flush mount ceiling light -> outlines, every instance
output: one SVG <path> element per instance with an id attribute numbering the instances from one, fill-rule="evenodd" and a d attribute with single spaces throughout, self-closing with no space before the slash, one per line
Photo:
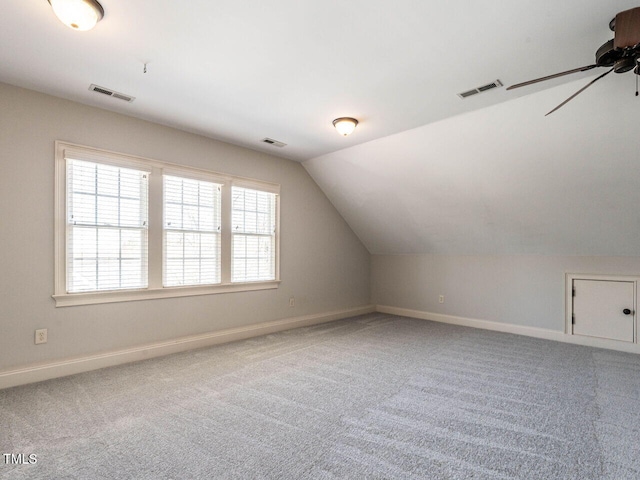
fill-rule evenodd
<path id="1" fill-rule="evenodd" d="M 336 129 L 341 135 L 346 136 L 352 133 L 358 124 L 358 120 L 354 118 L 348 117 L 341 117 L 334 120 L 333 124 Z"/>
<path id="2" fill-rule="evenodd" d="M 63 24 L 74 30 L 84 31 L 92 29 L 104 16 L 104 11 L 102 6 L 95 0 L 48 0 L 55 14 Z"/>

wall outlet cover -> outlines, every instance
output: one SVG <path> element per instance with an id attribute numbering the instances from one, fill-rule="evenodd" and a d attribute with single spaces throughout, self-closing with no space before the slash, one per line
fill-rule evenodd
<path id="1" fill-rule="evenodd" d="M 47 343 L 48 337 L 48 333 L 47 329 L 39 329 L 35 331 L 35 344 L 40 344 Z"/>

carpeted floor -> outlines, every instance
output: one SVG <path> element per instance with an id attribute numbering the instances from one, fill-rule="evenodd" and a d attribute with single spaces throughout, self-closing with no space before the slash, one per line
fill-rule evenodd
<path id="1" fill-rule="evenodd" d="M 8 465 L 0 455 L 0 479 L 302 479 L 410 479 L 640 479 L 640 356 L 381 314 L 372 314 L 345 320 L 0 391 L 0 454 L 37 454 L 37 464 Z"/>

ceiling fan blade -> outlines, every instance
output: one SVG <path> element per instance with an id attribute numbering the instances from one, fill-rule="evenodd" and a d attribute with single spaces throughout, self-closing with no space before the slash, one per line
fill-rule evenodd
<path id="1" fill-rule="evenodd" d="M 525 86 L 552 79 L 560 77 L 566 75 L 579 72 L 587 71 L 594 68 L 598 66 L 597 64 L 592 64 L 594 65 L 590 65 L 574 69 L 551 75 L 532 80 L 510 86 L 505 90 L 509 90 Z"/>
<path id="2" fill-rule="evenodd" d="M 563 106 L 570 101 L 589 87 L 599 80 L 613 71 L 613 68 L 603 74 L 599 76 L 590 82 L 575 93 L 545 115 L 547 116 L 554 112 Z"/>
<path id="3" fill-rule="evenodd" d="M 618 13 L 615 18 L 615 25 L 614 46 L 617 50 L 636 46 L 640 41 L 640 7 L 635 8 Z"/>

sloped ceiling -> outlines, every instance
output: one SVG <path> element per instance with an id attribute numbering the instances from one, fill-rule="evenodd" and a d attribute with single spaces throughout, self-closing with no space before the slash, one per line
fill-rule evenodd
<path id="1" fill-rule="evenodd" d="M 640 99 L 634 96 L 634 78 L 620 75 L 595 85 L 562 109 L 546 118 L 544 113 L 586 83 L 578 81 L 312 159 L 303 164 L 371 252 L 378 254 L 434 253 L 451 254 L 640 255 Z"/>
<path id="2" fill-rule="evenodd" d="M 640 101 L 633 97 L 635 75 L 608 76 L 548 118 L 544 114 L 601 72 L 579 74 L 512 91 L 500 88 L 461 101 L 456 94 L 498 79 L 507 85 L 593 63 L 595 50 L 613 36 L 607 25 L 617 12 L 638 6 L 637 0 L 527 0 L 480 2 L 461 1 L 305 0 L 214 2 L 207 0 L 101 0 L 106 15 L 93 31 L 82 33 L 68 29 L 55 19 L 47 0 L 2 0 L 0 19 L 0 81 L 159 123 L 302 162 L 372 253 L 522 253 L 604 255 L 640 255 L 639 187 L 637 126 Z M 330 124 L 337 116 L 354 116 L 361 121 L 355 133 L 343 139 Z M 91 83 L 137 97 L 130 105 L 87 90 Z M 265 136 L 289 144 L 281 149 L 259 142 Z"/>

